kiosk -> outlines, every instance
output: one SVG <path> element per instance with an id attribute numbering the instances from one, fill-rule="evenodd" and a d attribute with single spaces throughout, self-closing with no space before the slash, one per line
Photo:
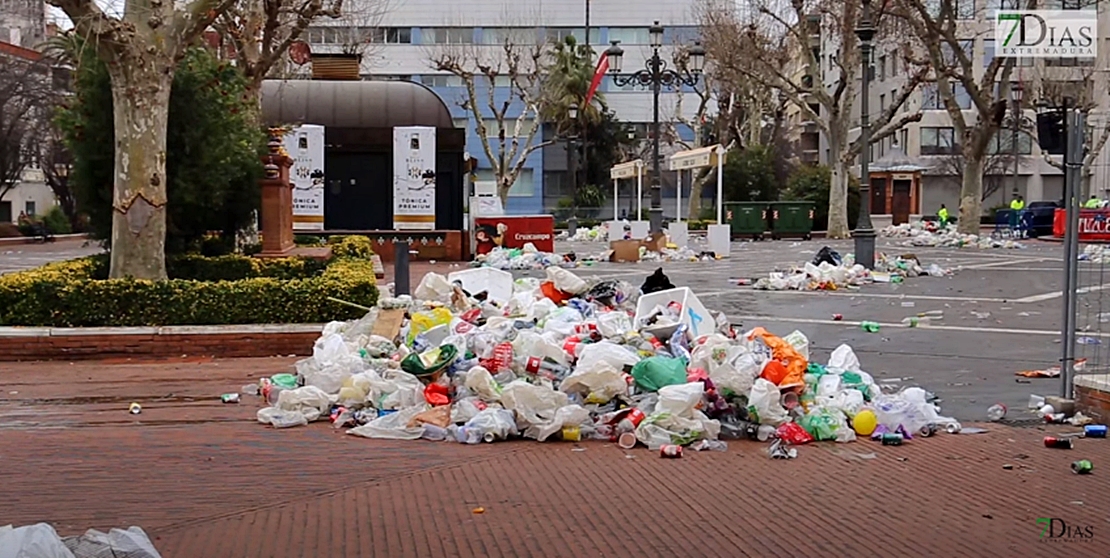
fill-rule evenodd
<path id="1" fill-rule="evenodd" d="M 716 167 L 717 189 L 716 197 L 717 211 L 717 224 L 708 226 L 708 241 L 710 250 L 720 257 L 728 257 L 730 253 L 731 227 L 723 221 L 723 169 L 726 151 L 724 147 L 719 144 L 676 153 L 670 157 L 669 163 L 670 169 L 678 174 L 678 219 L 670 224 L 672 241 L 680 247 L 686 245 L 688 232 L 686 223 L 681 222 L 682 172 L 686 170 L 691 171 L 702 168 Z"/>

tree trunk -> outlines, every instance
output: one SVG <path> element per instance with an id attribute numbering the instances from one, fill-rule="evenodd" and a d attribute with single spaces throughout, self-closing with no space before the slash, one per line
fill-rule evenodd
<path id="1" fill-rule="evenodd" d="M 165 262 L 166 211 L 167 191 L 165 167 L 169 96 L 173 77 L 173 62 L 142 52 L 135 56 L 123 56 L 108 64 L 112 83 L 115 138 L 116 143 L 110 278 L 132 277 L 138 279 L 162 280 L 167 278 Z"/>
<path id="2" fill-rule="evenodd" d="M 706 181 L 706 177 L 695 177 L 691 182 L 691 188 L 688 206 L 688 220 L 696 220 L 700 219 L 702 206 L 702 193 Z"/>
<path id="3" fill-rule="evenodd" d="M 508 205 L 509 193 L 514 182 L 514 180 L 507 176 L 505 176 L 498 179 L 498 193 L 502 206 L 503 210 L 507 211 Z"/>
<path id="4" fill-rule="evenodd" d="M 985 155 L 965 152 L 964 157 L 964 170 L 962 178 L 961 197 L 958 224 L 958 233 L 979 235 L 982 206 L 983 175 L 985 166 Z"/>
<path id="5" fill-rule="evenodd" d="M 847 193 L 849 181 L 849 166 L 838 158 L 832 167 L 829 201 L 828 215 L 827 238 L 834 239 L 844 239 L 850 237 L 847 216 Z"/>

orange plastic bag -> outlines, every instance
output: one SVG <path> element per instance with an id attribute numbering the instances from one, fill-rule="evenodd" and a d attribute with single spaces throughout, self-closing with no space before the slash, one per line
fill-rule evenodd
<path id="1" fill-rule="evenodd" d="M 556 288 L 553 282 L 547 281 L 540 284 L 540 289 L 542 294 L 549 299 L 558 305 L 562 304 L 574 296 Z"/>
<path id="2" fill-rule="evenodd" d="M 772 351 L 773 360 L 765 365 L 761 375 L 765 379 L 774 383 L 781 388 L 804 385 L 804 374 L 808 365 L 808 361 L 798 354 L 794 347 L 781 338 L 771 334 L 761 327 L 757 327 L 749 335 L 750 340 L 761 339 Z"/>

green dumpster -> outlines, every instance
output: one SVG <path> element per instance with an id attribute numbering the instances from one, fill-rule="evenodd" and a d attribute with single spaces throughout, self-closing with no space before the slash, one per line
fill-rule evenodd
<path id="1" fill-rule="evenodd" d="M 730 233 L 733 238 L 744 237 L 750 237 L 756 240 L 762 240 L 764 232 L 767 230 L 768 202 L 732 202 L 724 204 L 725 220 L 730 226 Z"/>
<path id="2" fill-rule="evenodd" d="M 772 238 L 776 240 L 785 237 L 800 237 L 808 241 L 811 237 L 814 213 L 814 203 L 807 201 L 781 201 L 771 203 L 771 228 Z"/>

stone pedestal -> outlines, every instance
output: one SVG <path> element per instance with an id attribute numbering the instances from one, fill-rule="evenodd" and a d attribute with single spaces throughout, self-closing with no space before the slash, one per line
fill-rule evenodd
<path id="1" fill-rule="evenodd" d="M 281 154 L 275 154 L 264 157 L 267 176 L 260 181 L 261 192 L 262 251 L 258 256 L 265 257 L 282 257 L 294 249 L 292 188 L 289 182 L 289 171 L 292 161 L 289 157 Z"/>

